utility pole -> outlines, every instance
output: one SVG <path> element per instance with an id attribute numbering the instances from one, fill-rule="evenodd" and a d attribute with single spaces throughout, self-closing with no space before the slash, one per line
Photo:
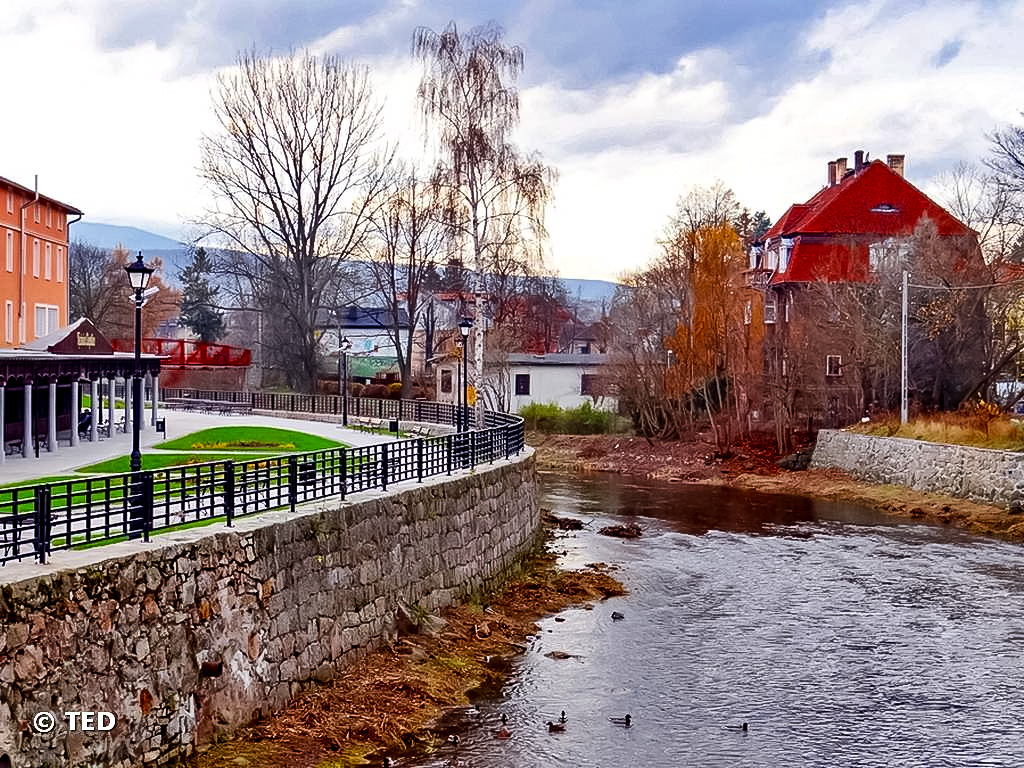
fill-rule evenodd
<path id="1" fill-rule="evenodd" d="M 901 330 L 901 424 L 906 424 L 908 420 L 908 304 L 909 272 L 905 268 L 902 273 L 902 307 Z"/>

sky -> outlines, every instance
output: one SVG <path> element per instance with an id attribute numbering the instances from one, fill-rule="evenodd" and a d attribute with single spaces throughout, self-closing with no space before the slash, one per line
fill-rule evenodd
<path id="1" fill-rule="evenodd" d="M 522 0 L 517 3 L 396 0 L 5 0 L 0 20 L 0 174 L 30 187 L 38 173 L 41 192 L 85 210 L 87 220 L 135 226 L 182 239 L 210 200 L 198 174 L 200 136 L 215 131 L 211 97 L 216 76 L 246 50 L 283 54 L 301 49 L 337 54 L 369 67 L 385 110 L 388 136 L 405 147 L 422 147 L 422 128 L 414 103 L 420 70 L 409 55 L 413 31 L 420 25 L 439 30 L 452 20 L 463 30 L 494 20 L 524 52 L 525 66 L 519 81 L 522 120 L 514 138 L 522 151 L 538 153 L 559 174 L 547 214 L 549 266 L 563 277 L 613 279 L 656 258 L 659 240 L 679 198 L 695 187 L 724 182 L 745 206 L 777 220 L 791 203 L 805 201 L 826 183 L 826 162 L 862 149 L 875 158 L 905 153 L 908 179 L 939 198 L 938 176 L 958 163 L 983 161 L 992 129 L 1023 120 L 1024 0 L 800 0 Z"/>

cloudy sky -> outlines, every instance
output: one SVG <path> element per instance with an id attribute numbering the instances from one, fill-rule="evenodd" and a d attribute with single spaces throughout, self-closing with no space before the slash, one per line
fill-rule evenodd
<path id="1" fill-rule="evenodd" d="M 1023 121 L 1024 0 L 867 0 L 860 2 L 809 0 L 523 0 L 519 2 L 422 0 L 4 0 L 0 24 L 0 174 L 29 186 L 38 173 L 42 192 L 82 208 L 89 220 L 138 226 L 179 238 L 203 206 L 205 193 L 197 176 L 199 136 L 212 130 L 210 100 L 212 78 L 244 49 L 281 52 L 302 48 L 339 53 L 371 66 L 386 106 L 390 134 L 411 146 L 421 141 L 413 103 L 417 71 L 410 59 L 410 38 L 417 25 L 440 29 L 451 19 L 466 28 L 494 19 L 525 52 L 519 146 L 538 153 L 559 172 L 555 201 L 548 214 L 551 264 L 564 276 L 610 279 L 649 260 L 677 199 L 692 187 L 722 181 L 733 188 L 744 205 L 778 219 L 790 202 L 806 200 L 824 184 L 827 161 L 862 148 L 874 157 L 905 152 L 910 181 L 934 192 L 934 177 L 960 160 L 979 161 L 987 150 L 986 132 L 1008 122 Z"/>

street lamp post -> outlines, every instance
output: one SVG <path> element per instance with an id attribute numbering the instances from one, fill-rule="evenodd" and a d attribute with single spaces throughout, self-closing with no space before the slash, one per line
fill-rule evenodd
<path id="1" fill-rule="evenodd" d="M 135 324 L 134 365 L 132 394 L 133 416 L 132 420 L 133 436 L 133 445 L 130 460 L 130 470 L 133 474 L 132 481 L 134 501 L 131 512 L 130 537 L 137 538 L 141 533 L 142 514 L 141 491 L 138 474 L 141 470 L 140 431 L 143 415 L 142 388 L 141 347 L 143 293 L 147 287 L 154 269 L 144 265 L 142 252 L 138 251 L 137 261 L 125 267 L 131 287 L 135 294 Z"/>
<path id="2" fill-rule="evenodd" d="M 348 426 L 348 408 L 347 403 L 349 395 L 347 358 L 352 343 L 346 337 L 342 337 L 339 343 L 339 390 L 342 397 L 342 420 L 343 426 Z"/>
<path id="3" fill-rule="evenodd" d="M 468 337 L 473 324 L 472 320 L 468 317 L 463 317 L 459 325 L 459 329 L 461 334 L 463 347 L 462 352 L 463 371 L 462 384 L 462 397 L 463 407 L 460 413 L 460 431 L 468 431 L 469 427 L 468 380 Z"/>

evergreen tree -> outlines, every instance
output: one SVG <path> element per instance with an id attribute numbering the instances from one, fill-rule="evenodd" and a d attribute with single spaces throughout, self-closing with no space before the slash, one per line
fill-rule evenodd
<path id="1" fill-rule="evenodd" d="M 180 277 L 183 289 L 181 308 L 181 322 L 193 332 L 203 342 L 213 342 L 219 340 L 224 334 L 224 315 L 215 308 L 219 289 L 209 280 L 213 270 L 213 262 L 204 248 L 200 247 L 194 251 L 191 262 L 181 271 Z"/>

